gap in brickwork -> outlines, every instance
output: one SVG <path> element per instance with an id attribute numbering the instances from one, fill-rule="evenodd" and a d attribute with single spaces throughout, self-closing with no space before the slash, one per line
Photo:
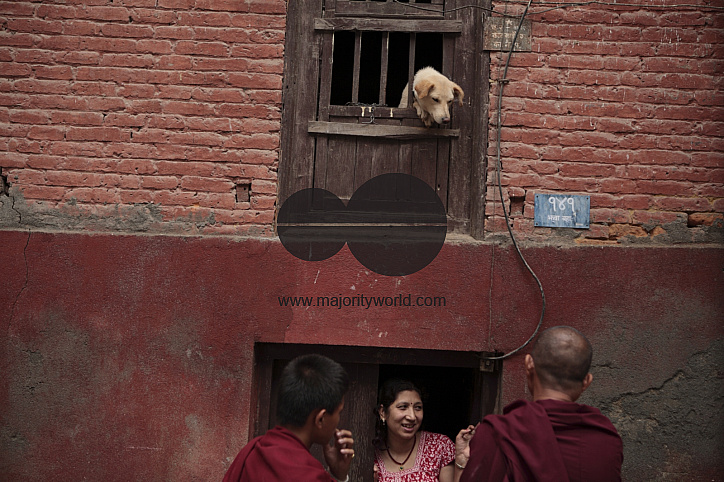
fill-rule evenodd
<path id="1" fill-rule="evenodd" d="M 510 196 L 510 216 L 522 216 L 524 211 L 525 200 L 525 196 Z"/>
<path id="2" fill-rule="evenodd" d="M 236 185 L 235 193 L 236 197 L 236 203 L 245 202 L 250 202 L 251 187 L 250 183 L 241 183 Z"/>
<path id="3" fill-rule="evenodd" d="M 7 174 L 4 174 L 0 173 L 0 194 L 5 194 L 3 195 L 9 196 L 9 186 L 7 176 Z"/>

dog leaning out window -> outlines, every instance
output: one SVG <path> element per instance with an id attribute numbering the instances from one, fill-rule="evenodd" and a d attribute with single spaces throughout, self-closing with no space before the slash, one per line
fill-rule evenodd
<path id="1" fill-rule="evenodd" d="M 448 124 L 450 120 L 450 106 L 455 98 L 462 107 L 464 94 L 461 87 L 431 67 L 426 67 L 417 71 L 413 79 L 413 106 L 426 127 L 431 127 L 434 122 L 440 125 Z M 401 100 L 398 107 L 403 108 L 407 107 L 409 84 L 404 87 Z"/>

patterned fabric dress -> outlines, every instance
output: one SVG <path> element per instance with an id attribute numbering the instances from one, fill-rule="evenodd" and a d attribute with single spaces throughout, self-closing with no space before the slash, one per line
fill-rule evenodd
<path id="1" fill-rule="evenodd" d="M 402 471 L 390 472 L 385 467 L 382 453 L 376 449 L 375 463 L 379 471 L 379 477 L 378 482 L 438 482 L 441 468 L 453 462 L 455 455 L 455 446 L 451 439 L 445 435 L 421 431 L 420 434 L 419 445 L 413 467 Z"/>

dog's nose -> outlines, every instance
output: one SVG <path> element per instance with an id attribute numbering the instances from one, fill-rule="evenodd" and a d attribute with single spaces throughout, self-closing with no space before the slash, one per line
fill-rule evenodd
<path id="1" fill-rule="evenodd" d="M 448 124 L 450 122 L 450 118 L 448 117 L 446 117 L 442 119 L 442 124 Z"/>

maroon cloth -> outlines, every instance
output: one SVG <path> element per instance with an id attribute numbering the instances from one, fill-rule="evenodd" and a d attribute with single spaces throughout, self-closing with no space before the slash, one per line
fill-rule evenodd
<path id="1" fill-rule="evenodd" d="M 612 423 L 596 408 L 576 403 L 553 400 L 542 400 L 535 402 L 519 400 L 505 407 L 503 415 L 489 415 L 482 421 L 470 443 L 470 459 L 459 482 L 537 481 L 544 482 L 599 482 L 620 481 L 623 456 L 621 439 Z"/>
<path id="2" fill-rule="evenodd" d="M 245 446 L 237 456 L 229 468 L 222 482 L 335 482 L 331 475 L 327 472 L 319 461 L 312 456 L 306 446 L 290 431 L 278 425 L 264 435 L 254 439 Z"/>

